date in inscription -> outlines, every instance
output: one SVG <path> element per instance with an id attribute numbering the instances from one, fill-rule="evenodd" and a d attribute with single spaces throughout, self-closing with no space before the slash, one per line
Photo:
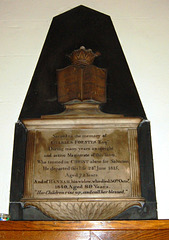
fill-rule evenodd
<path id="1" fill-rule="evenodd" d="M 49 130 L 36 131 L 36 148 L 34 156 L 34 177 L 33 181 L 34 197 L 39 198 L 87 198 L 100 197 L 105 198 L 109 197 L 113 198 L 122 197 L 130 197 L 131 193 L 130 164 L 128 146 L 128 132 L 126 129 L 122 130 L 112 129 L 83 129 L 73 130 L 69 129 L 59 130 Z"/>

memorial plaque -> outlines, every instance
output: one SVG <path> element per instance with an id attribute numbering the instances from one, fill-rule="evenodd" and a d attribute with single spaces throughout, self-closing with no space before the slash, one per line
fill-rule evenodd
<path id="1" fill-rule="evenodd" d="M 132 125 L 129 118 L 128 123 L 133 126 L 129 129 L 127 128 L 127 121 L 123 123 L 122 127 L 118 126 L 119 119 L 116 119 L 116 127 L 114 121 L 98 128 L 95 121 L 93 128 L 87 125 L 83 125 L 83 130 L 80 125 L 78 128 L 70 129 L 70 126 L 60 126 L 57 130 L 57 121 L 55 127 L 51 129 L 41 129 L 39 125 L 36 130 L 30 130 L 30 136 L 27 148 L 30 155 L 27 166 L 26 173 L 31 175 L 27 177 L 30 182 L 30 176 L 32 182 L 28 187 L 26 182 L 27 191 L 31 194 L 31 197 L 40 198 L 47 198 L 51 199 L 58 198 L 101 198 L 99 197 L 110 198 L 140 196 L 140 187 L 139 164 L 137 142 L 137 134 L 136 127 L 141 119 L 136 119 Z M 29 130 L 29 125 L 24 121 Z M 31 146 L 34 141 L 33 148 Z M 31 148 L 31 154 L 29 152 Z"/>
<path id="2" fill-rule="evenodd" d="M 51 130 L 35 130 L 35 148 L 33 152 L 34 158 L 32 159 L 34 172 L 33 179 L 33 197 L 40 198 L 67 198 L 88 197 L 93 198 L 102 196 L 103 197 L 131 197 L 131 182 L 130 159 L 128 147 L 130 151 L 137 151 L 137 148 L 133 149 L 128 144 L 128 135 L 131 132 L 126 129 L 122 130 L 118 128 L 110 129 L 77 129 L 72 130 L 64 128 L 63 130 L 57 129 Z"/>
<path id="3" fill-rule="evenodd" d="M 145 113 L 111 20 L 109 16 L 83 6 L 80 6 L 54 18 L 51 25 L 19 117 L 15 127 L 15 132 L 12 171 L 10 202 L 10 214 L 11 220 L 79 220 L 138 219 L 156 219 L 157 215 L 151 144 L 150 124 Z"/>
<path id="4" fill-rule="evenodd" d="M 89 56 L 95 56 L 93 52 L 82 47 L 73 53 L 77 54 L 75 66 L 69 67 L 59 71 L 58 82 L 64 82 L 64 89 L 68 88 L 69 95 L 63 95 L 59 99 L 66 104 L 66 111 L 58 115 L 44 116 L 40 119 L 22 120 L 28 131 L 25 175 L 24 196 L 22 200 L 27 205 L 35 206 L 47 215 L 57 219 L 67 220 L 108 219 L 113 217 L 132 206 L 143 206 L 144 200 L 141 196 L 140 176 L 137 137 L 137 128 L 141 121 L 141 118 L 129 118 L 119 115 L 114 115 L 102 113 L 99 108 L 98 99 L 105 99 L 105 90 L 106 74 L 102 75 L 102 70 L 100 71 L 101 77 L 97 79 L 98 69 L 96 74 L 90 71 L 92 65 Z M 80 95 L 73 91 L 74 87 L 74 78 L 79 86 Z M 65 80 L 68 68 L 74 73 L 69 75 L 69 81 Z M 82 76 L 89 74 L 90 78 L 80 77 L 79 76 L 79 71 L 83 72 Z M 90 93 L 89 80 L 91 78 L 93 86 Z M 62 84 L 59 84 L 58 92 L 62 91 Z M 100 91 L 100 86 L 104 89 L 104 91 Z M 86 90 L 86 98 L 83 97 Z"/>

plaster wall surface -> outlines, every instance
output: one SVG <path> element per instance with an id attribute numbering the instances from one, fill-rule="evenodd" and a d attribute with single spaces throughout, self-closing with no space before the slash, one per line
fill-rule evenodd
<path id="1" fill-rule="evenodd" d="M 7 213 L 8 211 L 12 156 L 14 132 L 14 125 L 17 120 L 37 62 L 48 30 L 53 17 L 79 5 L 84 5 L 111 16 L 114 25 L 128 63 L 131 72 L 138 91 L 147 116 L 151 123 L 152 141 L 154 161 L 155 177 L 159 219 L 165 219 L 169 218 L 169 207 L 168 203 L 169 195 L 168 187 L 169 159 L 169 101 L 168 93 L 169 89 L 169 69 L 168 65 L 169 53 L 168 41 L 169 41 L 169 0 L 104 0 L 106 1 L 95 0 L 91 1 L 87 0 L 46 0 L 42 1 L 38 0 L 1 0 L 0 3 L 0 109 L 0 212 Z"/>

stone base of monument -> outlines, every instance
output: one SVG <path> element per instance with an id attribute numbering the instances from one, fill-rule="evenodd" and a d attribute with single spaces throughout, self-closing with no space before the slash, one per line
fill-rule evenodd
<path id="1" fill-rule="evenodd" d="M 34 201 L 26 201 L 25 203 L 25 207 L 29 206 L 33 206 L 37 208 L 42 211 L 45 215 L 49 216 L 54 219 L 59 220 L 106 220 L 111 219 L 118 215 L 129 208 L 134 206 L 138 207 L 142 207 L 144 203 L 144 199 L 119 199 L 111 200 L 105 199 L 104 201 L 99 199 L 97 199 L 97 201 L 90 200 L 92 201 L 87 200 L 71 201 L 59 201 L 61 202 L 53 201 L 39 201 L 35 199 Z"/>

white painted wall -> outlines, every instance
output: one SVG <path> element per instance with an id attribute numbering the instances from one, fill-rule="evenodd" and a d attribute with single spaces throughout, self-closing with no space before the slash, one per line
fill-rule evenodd
<path id="1" fill-rule="evenodd" d="M 169 178 L 169 102 L 168 94 L 169 86 L 168 78 L 169 74 L 168 60 L 169 54 L 168 42 L 169 38 L 169 1 L 167 0 L 99 0 L 34 0 L 0 0 L 0 212 L 7 213 L 8 209 L 11 169 L 14 131 L 14 125 L 17 120 L 37 62 L 48 30 L 53 17 L 57 15 L 81 4 L 92 8 L 111 16 L 122 46 L 148 118 L 151 122 L 156 187 L 157 195 L 159 218 L 162 219 L 169 218 L 169 206 L 168 202 L 169 196 L 168 184 Z"/>

